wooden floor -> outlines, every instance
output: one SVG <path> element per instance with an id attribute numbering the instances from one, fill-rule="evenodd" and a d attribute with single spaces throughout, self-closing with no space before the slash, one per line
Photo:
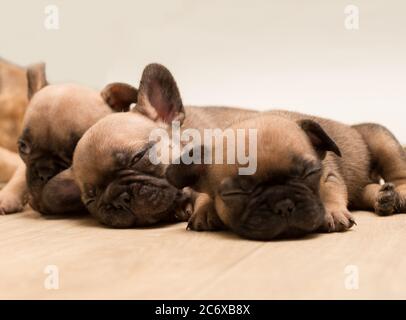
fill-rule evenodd
<path id="1" fill-rule="evenodd" d="M 61 219 L 45 219 L 35 212 L 28 211 L 24 213 L 0 217 L 0 298 L 5 299 L 21 298 L 26 299 L 106 299 L 296 299 L 373 299 L 378 298 L 391 299 L 406 298 L 406 215 L 381 218 L 365 212 L 356 213 L 358 226 L 347 233 L 315 235 L 302 240 L 259 242 L 243 240 L 225 232 L 201 233 L 186 231 L 184 223 L 151 229 L 115 230 L 104 228 L 89 218 Z M 59 274 L 59 289 L 45 289 L 44 282 L 48 276 L 44 271 L 49 264 L 57 266 Z M 359 288 L 352 290 L 346 288 L 346 283 L 355 281 L 358 272 Z"/>

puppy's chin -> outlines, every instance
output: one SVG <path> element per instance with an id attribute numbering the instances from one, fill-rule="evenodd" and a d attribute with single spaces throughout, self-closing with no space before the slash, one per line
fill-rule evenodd
<path id="1" fill-rule="evenodd" d="M 135 172 L 125 175 L 111 182 L 100 196 L 94 201 L 87 202 L 87 207 L 91 214 L 104 225 L 116 228 L 145 227 L 162 222 L 170 221 L 174 219 L 176 209 L 183 197 L 182 192 L 171 185 L 164 179 L 143 175 L 135 174 Z"/>

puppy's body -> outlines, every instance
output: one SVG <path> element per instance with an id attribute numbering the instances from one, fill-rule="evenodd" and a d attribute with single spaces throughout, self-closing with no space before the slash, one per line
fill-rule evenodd
<path id="1" fill-rule="evenodd" d="M 200 131 L 205 129 L 209 129 L 216 128 L 223 129 L 228 127 L 235 123 L 237 123 L 251 117 L 255 116 L 258 112 L 254 110 L 251 110 L 234 107 L 205 106 L 185 106 L 185 113 L 188 115 L 185 118 L 182 130 L 189 128 L 194 128 Z"/>
<path id="2" fill-rule="evenodd" d="M 321 125 L 332 139 L 336 142 L 342 153 L 342 159 L 329 153 L 323 162 L 325 168 L 330 168 L 337 171 L 342 178 L 348 192 L 348 206 L 352 209 L 374 210 L 378 215 L 387 215 L 396 212 L 405 212 L 406 206 L 405 200 L 406 182 L 406 152 L 394 135 L 388 129 L 381 125 L 373 123 L 368 123 L 349 126 L 333 120 L 298 113 L 282 111 L 274 111 L 273 113 L 285 116 L 293 120 L 310 119 L 315 121 Z M 381 178 L 387 183 L 380 186 Z"/>
<path id="3" fill-rule="evenodd" d="M 196 230 L 215 230 L 225 226 L 245 237 L 265 240 L 283 236 L 297 236 L 318 230 L 327 231 L 345 231 L 355 223 L 347 208 L 366 209 L 373 209 L 379 214 L 405 211 L 406 158 L 404 150 L 389 131 L 378 125 L 360 125 L 352 127 L 334 121 L 293 112 L 281 111 L 270 111 L 231 126 L 232 130 L 254 128 L 258 130 L 257 172 L 251 176 L 238 176 L 236 166 L 230 165 L 171 165 L 166 172 L 169 181 L 179 188 L 189 186 L 201 192 L 195 201 L 194 213 L 189 222 L 189 228 Z M 379 177 L 395 184 L 378 185 Z"/>

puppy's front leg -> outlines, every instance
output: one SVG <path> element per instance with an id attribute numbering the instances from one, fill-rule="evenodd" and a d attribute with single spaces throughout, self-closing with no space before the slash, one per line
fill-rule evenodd
<path id="1" fill-rule="evenodd" d="M 187 228 L 188 230 L 201 231 L 209 231 L 220 230 L 224 229 L 224 225 L 217 214 L 214 206 L 214 202 L 212 198 L 208 194 L 204 193 L 196 193 L 193 208 L 193 213 L 189 220 Z"/>
<path id="2" fill-rule="evenodd" d="M 348 195 L 346 186 L 342 177 L 334 170 L 326 170 L 325 174 L 323 174 L 322 180 L 320 186 L 320 195 L 326 211 L 322 231 L 327 232 L 340 232 L 345 231 L 352 227 L 355 223 L 354 219 L 347 207 L 348 201 Z"/>
<path id="3" fill-rule="evenodd" d="M 175 211 L 175 221 L 184 222 L 188 222 L 193 212 L 193 207 L 197 197 L 198 193 L 191 188 L 189 187 L 184 187 L 181 192 L 181 196 L 176 200 Z"/>
<path id="4" fill-rule="evenodd" d="M 25 174 L 26 168 L 25 164 L 19 159 L 19 164 L 14 174 L 11 179 L 7 184 L 0 192 L 0 214 L 4 215 L 5 214 L 19 212 L 23 210 L 23 208 L 27 201 L 27 193 L 28 193 Z"/>

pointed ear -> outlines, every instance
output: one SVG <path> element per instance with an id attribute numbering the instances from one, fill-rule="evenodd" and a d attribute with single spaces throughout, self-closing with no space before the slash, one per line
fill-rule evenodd
<path id="1" fill-rule="evenodd" d="M 334 152 L 337 156 L 342 157 L 341 152 L 336 144 L 328 135 L 318 123 L 309 119 L 305 119 L 298 121 L 299 126 L 303 129 L 308 136 L 314 148 L 318 153 L 321 159 L 324 159 L 327 151 Z"/>
<path id="2" fill-rule="evenodd" d="M 35 93 L 44 87 L 49 84 L 48 83 L 46 77 L 45 67 L 45 63 L 39 63 L 37 64 L 31 65 L 27 68 L 27 72 L 28 94 L 28 99 L 30 100 Z"/>
<path id="3" fill-rule="evenodd" d="M 102 90 L 101 95 L 105 101 L 114 111 L 119 112 L 125 112 L 130 110 L 130 105 L 137 102 L 138 90 L 132 86 L 128 84 L 122 83 L 110 83 Z"/>
<path id="4" fill-rule="evenodd" d="M 166 180 L 174 186 L 180 189 L 186 187 L 191 187 L 197 184 L 200 178 L 205 175 L 206 169 L 206 165 L 204 159 L 206 157 L 212 157 L 208 153 L 208 149 L 201 145 L 199 145 L 190 150 L 187 155 L 187 159 L 191 159 L 195 158 L 201 161 L 187 161 L 184 155 L 180 157 L 180 159 L 175 160 L 174 163 L 170 164 L 166 170 Z"/>
<path id="5" fill-rule="evenodd" d="M 183 122 L 185 116 L 185 112 L 179 91 L 176 83 L 171 73 L 163 66 L 159 64 L 150 64 L 144 69 L 139 88 L 137 105 L 135 109 L 142 113 L 154 121 L 161 121 L 165 123 L 170 123 L 173 121 L 178 121 Z"/>

